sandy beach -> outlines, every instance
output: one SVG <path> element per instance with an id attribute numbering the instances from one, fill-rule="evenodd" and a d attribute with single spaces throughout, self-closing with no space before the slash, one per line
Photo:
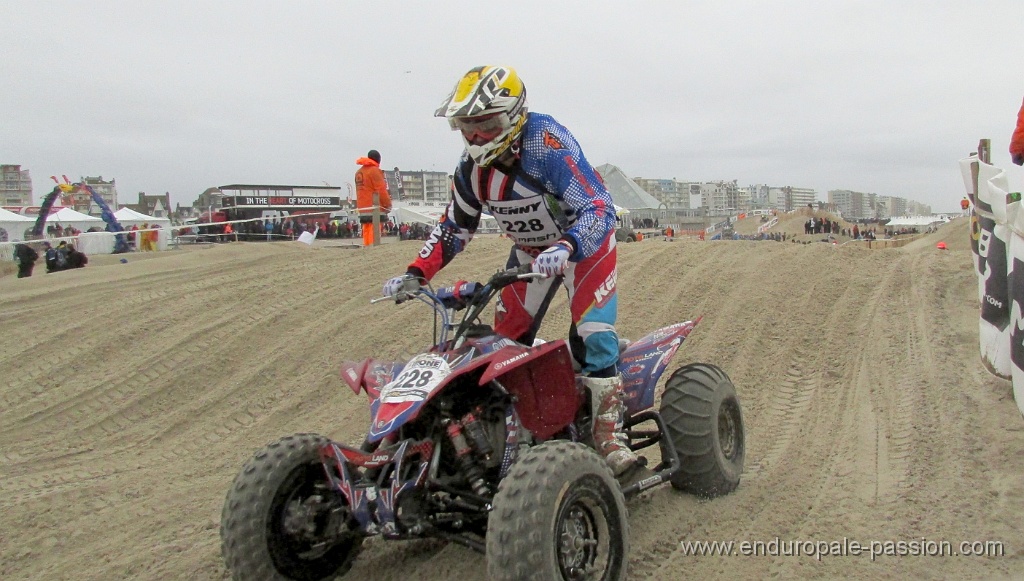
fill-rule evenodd
<path id="1" fill-rule="evenodd" d="M 662 486 L 628 503 L 632 533 L 628 578 L 656 580 L 695 578 L 1012 579 L 1024 575 L 1024 421 L 1012 399 L 1010 383 L 991 376 L 979 361 L 977 283 L 972 267 L 967 218 L 957 219 L 901 248 L 744 241 L 649 240 L 619 246 L 619 333 L 633 339 L 665 324 L 704 317 L 673 362 L 711 362 L 729 372 L 743 405 L 748 447 L 743 481 L 732 495 L 704 502 Z M 419 249 L 420 242 L 396 242 L 365 249 L 279 242 L 226 244 L 156 253 L 91 257 L 88 268 L 46 275 L 39 263 L 34 277 L 18 280 L 8 268 L 0 282 L 0 579 L 226 579 L 218 531 L 221 507 L 230 482 L 252 452 L 283 435 L 315 431 L 346 443 L 360 443 L 368 421 L 367 401 L 342 385 L 337 367 L 345 359 L 396 357 L 419 350 L 429 341 L 431 321 L 417 305 L 369 304 L 386 278 L 401 273 Z M 687 541 L 899 542 L 923 539 L 941 542 L 1001 542 L 1001 556 L 691 556 L 680 545 Z M 346 580 L 479 579 L 485 569 L 483 555 L 439 541 L 388 542 L 371 538 Z M 473 241 L 435 281 L 483 280 L 506 260 L 509 241 L 483 237 Z M 553 306 L 540 334 L 556 339 L 567 331 L 568 313 L 563 294 Z M 802 217 L 778 226 L 802 234 Z"/>

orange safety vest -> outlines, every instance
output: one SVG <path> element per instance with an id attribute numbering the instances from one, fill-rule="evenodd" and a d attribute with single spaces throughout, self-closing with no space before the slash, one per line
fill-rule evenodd
<path id="1" fill-rule="evenodd" d="M 356 163 L 362 166 L 355 175 L 357 206 L 361 219 L 369 218 L 373 210 L 373 194 L 378 192 L 381 212 L 386 214 L 391 210 L 392 204 L 384 175 L 376 161 L 367 157 L 357 158 Z"/>

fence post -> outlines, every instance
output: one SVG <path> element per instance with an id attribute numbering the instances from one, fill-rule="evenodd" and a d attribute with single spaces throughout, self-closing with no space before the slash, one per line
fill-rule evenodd
<path id="1" fill-rule="evenodd" d="M 376 246 L 380 244 L 380 197 L 378 192 L 374 192 L 372 200 L 373 202 L 372 218 L 373 240 L 372 245 Z"/>

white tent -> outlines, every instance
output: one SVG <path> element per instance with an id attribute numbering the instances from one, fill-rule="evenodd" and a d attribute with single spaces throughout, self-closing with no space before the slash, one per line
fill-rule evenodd
<path id="1" fill-rule="evenodd" d="M 25 239 L 25 231 L 31 228 L 34 221 L 32 218 L 11 212 L 0 208 L 0 242 L 9 241 L 9 242 L 22 241 Z"/>
<path id="2" fill-rule="evenodd" d="M 392 212 L 398 223 L 421 223 L 430 226 L 436 225 L 443 215 L 443 210 L 438 210 L 427 207 L 422 208 L 412 207 L 396 207 Z"/>
<path id="3" fill-rule="evenodd" d="M 924 229 L 930 226 L 938 226 L 950 220 L 946 215 L 924 215 L 922 216 L 905 216 L 893 218 L 889 220 L 885 227 L 894 229 L 903 228 L 913 228 Z"/>
<path id="4" fill-rule="evenodd" d="M 445 207 L 438 208 L 428 207 L 416 207 L 395 207 L 392 213 L 395 218 L 397 223 L 421 223 L 430 226 L 434 226 L 442 219 Z M 483 233 L 496 233 L 500 231 L 497 221 L 492 215 L 486 213 L 482 214 L 480 223 L 477 231 Z"/>
<path id="5" fill-rule="evenodd" d="M 140 213 L 127 207 L 123 207 L 114 213 L 114 216 L 120 224 L 127 229 L 134 225 L 141 227 L 145 224 L 152 226 L 159 226 L 162 228 L 170 228 L 171 224 L 170 219 L 166 218 L 159 218 Z"/>
<path id="6" fill-rule="evenodd" d="M 63 207 L 52 213 L 46 219 L 47 224 L 58 224 L 64 227 L 71 226 L 82 231 L 87 231 L 90 227 L 104 227 L 102 219 L 78 212 L 71 208 Z"/>

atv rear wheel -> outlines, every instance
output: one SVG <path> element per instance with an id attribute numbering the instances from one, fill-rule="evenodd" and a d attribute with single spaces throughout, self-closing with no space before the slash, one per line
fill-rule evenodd
<path id="1" fill-rule="evenodd" d="M 582 444 L 565 441 L 549 441 L 521 452 L 509 473 L 500 483 L 488 521 L 486 544 L 488 578 L 502 581 L 591 579 L 606 581 L 619 581 L 626 578 L 629 532 L 626 508 L 621 491 L 610 469 L 598 454 Z"/>
<path id="2" fill-rule="evenodd" d="M 682 466 L 670 481 L 675 488 L 700 496 L 711 498 L 729 493 L 738 486 L 743 468 L 745 449 L 745 435 L 741 409 L 733 384 L 725 372 L 714 365 L 697 363 L 678 368 L 667 381 L 660 410 Z"/>
<path id="3" fill-rule="evenodd" d="M 349 512 L 343 496 L 330 490 L 319 454 L 321 446 L 329 442 L 327 438 L 314 434 L 299 434 L 279 439 L 258 452 L 244 465 L 227 494 L 221 518 L 222 555 L 235 580 L 288 580 L 313 581 L 333 578 L 348 571 L 361 547 L 363 537 L 347 531 L 345 521 Z"/>

